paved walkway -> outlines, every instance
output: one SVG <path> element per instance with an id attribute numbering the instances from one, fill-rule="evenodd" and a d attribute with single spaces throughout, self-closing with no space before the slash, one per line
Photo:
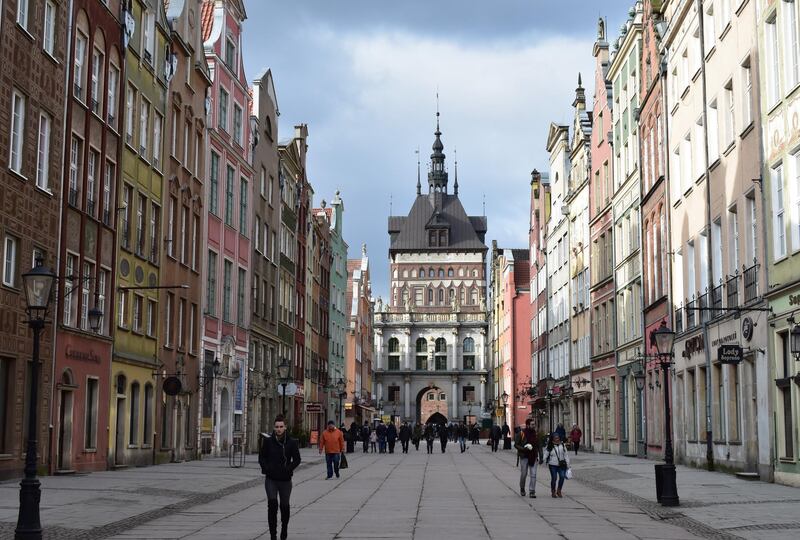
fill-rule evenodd
<path id="1" fill-rule="evenodd" d="M 471 447 L 461 455 L 456 445 L 448 445 L 448 453 L 428 456 L 424 451 L 390 455 L 352 454 L 340 480 L 325 480 L 324 467 L 315 450 L 303 450 L 304 463 L 295 475 L 290 539 L 390 539 L 445 540 L 450 538 L 535 539 L 735 539 L 740 538 L 785 539 L 800 537 L 800 518 L 797 514 L 800 489 L 743 480 L 723 474 L 678 467 L 679 508 L 664 508 L 654 502 L 653 462 L 617 456 L 585 454 L 572 459 L 576 479 L 566 483 L 563 500 L 549 497 L 549 476 L 545 467 L 539 468 L 537 499 L 521 498 L 518 493 L 518 477 L 513 451 L 490 452 L 485 445 Z M 263 481 L 254 456 L 250 456 L 244 469 L 230 469 L 225 458 L 82 475 L 43 478 L 42 515 L 46 538 L 62 540 L 110 538 L 125 539 L 184 538 L 201 539 L 268 539 Z M 13 537 L 18 501 L 18 482 L 0 483 L 0 539 Z"/>

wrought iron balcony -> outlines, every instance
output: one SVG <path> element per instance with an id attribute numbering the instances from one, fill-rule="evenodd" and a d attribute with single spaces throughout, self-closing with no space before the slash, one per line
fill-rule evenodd
<path id="1" fill-rule="evenodd" d="M 711 317 L 711 313 L 708 309 L 709 307 L 709 295 L 707 292 L 699 297 L 700 319 L 701 323 L 708 322 Z"/>
<path id="2" fill-rule="evenodd" d="M 745 304 L 758 299 L 758 263 L 756 261 L 751 267 L 744 269 L 743 275 L 744 283 L 744 300 Z"/>
<path id="3" fill-rule="evenodd" d="M 68 197 L 68 202 L 70 206 L 76 207 L 78 206 L 79 192 L 78 190 L 74 188 L 70 188 L 69 190 Z"/>
<path id="4" fill-rule="evenodd" d="M 723 284 L 719 284 L 719 285 L 711 289 L 711 306 L 713 310 L 711 313 L 712 319 L 723 315 Z"/>
<path id="5" fill-rule="evenodd" d="M 694 309 L 696 306 L 696 299 L 686 303 L 686 310 L 687 330 L 694 328 L 696 326 L 695 321 L 696 323 L 696 310 Z"/>
<path id="6" fill-rule="evenodd" d="M 738 307 L 739 301 L 739 288 L 738 284 L 739 276 L 738 274 L 728 278 L 725 285 L 726 287 L 727 302 L 726 307 L 729 308 L 734 308 Z"/>

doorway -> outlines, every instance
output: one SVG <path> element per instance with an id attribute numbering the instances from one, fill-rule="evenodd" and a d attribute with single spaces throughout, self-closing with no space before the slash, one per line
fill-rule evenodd
<path id="1" fill-rule="evenodd" d="M 57 469 L 61 471 L 66 471 L 71 470 L 72 466 L 73 413 L 74 391 L 66 386 L 73 386 L 69 374 L 65 372 L 62 378 L 62 388 L 59 393 L 59 421 Z"/>
<path id="2" fill-rule="evenodd" d="M 125 403 L 126 401 L 124 397 L 118 397 L 116 409 L 115 444 L 114 464 L 118 466 L 124 465 L 125 457 L 124 445 L 125 441 Z"/>

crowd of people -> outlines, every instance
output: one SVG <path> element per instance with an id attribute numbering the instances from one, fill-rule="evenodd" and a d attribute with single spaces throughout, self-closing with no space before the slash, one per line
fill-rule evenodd
<path id="1" fill-rule="evenodd" d="M 360 428 L 354 421 L 348 430 L 344 425 L 337 429 L 334 421 L 329 421 L 318 442 L 319 454 L 325 453 L 326 479 L 340 478 L 340 468 L 347 468 L 346 453 L 354 453 L 357 442 L 361 443 L 363 453 L 394 453 L 397 441 L 401 444 L 402 453 L 408 453 L 411 443 L 418 452 L 420 442 L 425 440 L 427 454 L 433 454 L 435 441 L 439 440 L 441 452 L 445 453 L 448 442 L 458 443 L 461 454 L 468 449 L 467 443 L 480 444 L 480 430 L 477 424 L 468 425 L 464 422 L 413 424 L 402 422 L 399 427 L 393 422 L 376 422 L 373 427 L 366 421 Z M 580 428 L 574 424 L 568 436 L 563 425 L 559 423 L 551 433 L 542 434 L 533 427 L 531 419 L 526 419 L 524 428 L 514 428 L 513 447 L 516 451 L 520 475 L 519 480 L 520 495 L 536 498 L 537 465 L 546 465 L 550 474 L 551 497 L 560 499 L 565 481 L 572 476 L 567 441 L 577 456 L 582 434 Z M 300 463 L 299 443 L 287 435 L 285 419 L 280 414 L 275 420 L 273 433 L 264 436 L 259 453 L 259 463 L 265 478 L 265 487 L 268 503 L 268 522 L 271 540 L 277 540 L 277 519 L 279 509 L 281 520 L 281 539 L 287 539 L 293 472 Z M 511 431 L 508 424 L 491 426 L 487 442 L 496 453 L 503 438 L 503 449 L 511 449 Z"/>

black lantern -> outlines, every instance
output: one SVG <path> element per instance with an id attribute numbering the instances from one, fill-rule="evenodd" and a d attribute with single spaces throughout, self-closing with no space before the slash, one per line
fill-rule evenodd
<path id="1" fill-rule="evenodd" d="M 662 357 L 672 356 L 675 337 L 675 332 L 668 328 L 665 321 L 663 321 L 657 330 L 653 331 L 653 335 L 658 353 Z"/>
<path id="2" fill-rule="evenodd" d="M 48 268 L 44 266 L 41 259 L 36 259 L 36 266 L 29 271 L 22 275 L 26 297 L 27 306 L 27 310 L 31 320 L 44 319 L 47 310 L 51 299 L 51 291 L 57 276 Z"/>
<path id="3" fill-rule="evenodd" d="M 800 361 L 800 324 L 795 324 L 790 334 L 790 350 L 793 355 L 797 361 Z"/>
<path id="4" fill-rule="evenodd" d="M 543 380 L 545 380 L 548 393 L 552 393 L 552 391 L 555 385 L 555 379 L 550 375 L 549 375 Z"/>
<path id="5" fill-rule="evenodd" d="M 341 395 L 345 390 L 346 383 L 340 378 L 337 382 L 336 384 L 337 392 Z"/>
<path id="6" fill-rule="evenodd" d="M 642 371 L 636 371 L 634 374 L 635 383 L 638 390 L 640 392 L 644 389 L 645 383 L 645 373 Z"/>
<path id="7" fill-rule="evenodd" d="M 286 380 L 288 385 L 290 366 L 284 357 L 281 363 L 277 366 L 278 376 L 282 384 Z"/>
<path id="8" fill-rule="evenodd" d="M 100 333 L 102 323 L 103 311 L 96 307 L 88 310 L 88 320 L 89 326 L 94 333 Z"/>
<path id="9" fill-rule="evenodd" d="M 505 390 L 501 396 L 504 406 L 506 406 L 508 402 L 510 396 L 509 395 Z"/>
<path id="10" fill-rule="evenodd" d="M 222 368 L 221 364 L 218 359 L 215 359 L 213 363 L 213 372 L 214 376 L 218 377 L 222 375 Z"/>

